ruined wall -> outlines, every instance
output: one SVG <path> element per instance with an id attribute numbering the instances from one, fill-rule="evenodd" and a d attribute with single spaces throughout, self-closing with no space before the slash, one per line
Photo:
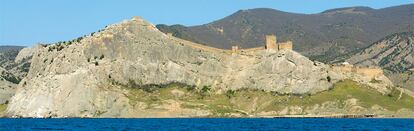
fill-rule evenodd
<path id="1" fill-rule="evenodd" d="M 265 39 L 266 43 L 265 48 L 268 49 L 276 49 L 277 51 L 278 47 L 276 41 L 277 43 L 277 39 L 275 35 L 266 35 Z"/>
<path id="2" fill-rule="evenodd" d="M 357 67 L 354 72 L 361 75 L 372 77 L 372 78 L 383 75 L 383 70 L 379 68 L 361 68 Z"/>
<path id="3" fill-rule="evenodd" d="M 373 67 L 355 67 L 352 65 L 332 65 L 331 68 L 335 71 L 347 73 L 354 73 L 365 76 L 373 78 L 384 75 L 383 70 L 381 68 Z"/>
<path id="4" fill-rule="evenodd" d="M 292 41 L 288 41 L 283 43 L 278 43 L 278 49 L 281 50 L 293 50 L 293 42 Z"/>

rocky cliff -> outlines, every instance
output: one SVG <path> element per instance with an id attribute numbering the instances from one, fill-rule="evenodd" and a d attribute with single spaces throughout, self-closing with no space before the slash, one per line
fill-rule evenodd
<path id="1" fill-rule="evenodd" d="M 335 83 L 343 79 L 358 79 L 359 77 L 352 78 L 332 70 L 330 66 L 318 62 L 314 62 L 293 51 L 287 50 L 278 51 L 272 50 L 243 50 L 236 52 L 208 47 L 168 36 L 158 30 L 151 24 L 135 16 L 133 19 L 109 26 L 102 31 L 94 33 L 71 43 L 64 43 L 42 46 L 34 53 L 29 73 L 19 84 L 15 95 L 8 106 L 6 113 L 10 116 L 35 117 L 176 117 L 209 116 L 215 108 L 206 108 L 213 105 L 203 105 L 201 99 L 217 94 L 219 98 L 226 96 L 231 97 L 233 91 L 242 90 L 253 90 L 284 95 L 298 95 L 313 94 L 331 89 Z M 167 91 L 177 97 L 165 99 L 161 95 L 164 88 L 169 89 L 170 85 L 180 85 L 187 88 L 188 92 L 181 89 Z M 386 88 L 390 84 L 386 82 L 379 82 L 384 92 L 390 92 Z M 226 106 L 214 105 L 222 110 L 227 110 Z M 366 80 L 359 80 L 363 83 L 370 83 L 371 79 Z M 184 105 L 184 99 L 189 101 Z M 239 113 L 243 113 L 242 109 Z"/>

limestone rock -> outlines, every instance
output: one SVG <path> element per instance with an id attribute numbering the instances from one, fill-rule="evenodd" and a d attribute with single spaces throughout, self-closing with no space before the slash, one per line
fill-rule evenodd
<path id="1" fill-rule="evenodd" d="M 8 107 L 7 112 L 9 116 L 38 117 L 94 117 L 98 116 L 111 117 L 129 117 L 137 113 L 129 103 L 129 99 L 124 95 L 125 91 L 121 88 L 113 87 L 108 83 L 118 83 L 124 85 L 162 85 L 172 83 L 181 83 L 199 88 L 210 87 L 217 92 L 245 88 L 256 89 L 284 94 L 312 94 L 329 89 L 335 81 L 341 80 L 343 76 L 337 77 L 333 76 L 328 80 L 331 70 L 329 66 L 321 63 L 314 62 L 296 52 L 288 50 L 277 51 L 269 50 L 245 51 L 238 54 L 233 54 L 229 51 L 204 46 L 168 36 L 158 30 L 151 24 L 137 17 L 133 19 L 109 26 L 101 32 L 97 32 L 90 36 L 68 45 L 51 45 L 40 48 L 34 53 L 29 73 L 20 83 L 17 90 Z M 185 111 L 191 115 L 210 114 L 204 111 Z"/>

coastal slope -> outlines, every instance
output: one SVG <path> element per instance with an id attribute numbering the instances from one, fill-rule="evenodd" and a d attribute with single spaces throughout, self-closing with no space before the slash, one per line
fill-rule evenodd
<path id="1" fill-rule="evenodd" d="M 333 70 L 331 66 L 318 62 L 312 61 L 296 52 L 291 50 L 267 50 L 263 49 L 231 51 L 209 47 L 169 36 L 161 32 L 153 25 L 135 16 L 132 20 L 126 20 L 118 24 L 110 25 L 103 30 L 69 42 L 58 43 L 50 45 L 40 45 L 32 57 L 29 73 L 18 85 L 16 93 L 7 106 L 7 116 L 14 117 L 170 117 L 265 116 L 308 114 L 318 115 L 333 114 L 327 111 L 331 106 L 342 109 L 334 112 L 336 114 L 349 111 L 329 102 L 342 103 L 346 100 L 359 105 L 359 101 L 370 102 L 359 109 L 354 113 L 370 112 L 372 108 L 384 110 L 384 114 L 392 114 L 398 112 L 409 114 L 412 110 L 408 101 L 413 98 L 401 94 L 396 100 L 392 85 L 384 75 L 369 77 L 349 72 L 340 72 Z M 309 99 L 324 92 L 341 87 L 340 83 L 344 83 L 343 87 L 353 89 L 357 87 L 361 87 L 379 96 L 392 105 L 384 105 L 355 96 L 355 100 L 347 97 L 343 99 L 337 99 L 335 95 L 313 100 Z M 278 106 L 278 102 L 287 104 L 284 109 Z M 299 103 L 290 103 L 285 101 L 299 100 Z M 310 108 L 310 106 L 322 106 L 325 108 Z M 327 112 L 314 112 L 321 109 Z M 310 105 L 304 106 L 308 99 Z M 252 96 L 242 93 L 253 93 Z"/>

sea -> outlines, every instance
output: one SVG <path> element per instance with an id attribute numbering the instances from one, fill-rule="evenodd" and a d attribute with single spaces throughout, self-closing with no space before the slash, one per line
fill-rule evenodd
<path id="1" fill-rule="evenodd" d="M 231 118 L 181 118 L 159 119 L 82 119 L 78 118 L 64 119 L 14 119 L 2 118 L 0 121 L 0 131 L 27 130 L 84 130 L 89 131 L 100 130 L 104 131 L 109 130 L 121 131 L 126 130 L 176 130 L 180 131 L 185 130 L 232 130 L 236 131 L 251 130 L 313 130 L 317 131 L 326 130 L 379 130 L 414 131 L 414 119 L 383 119 L 375 118 L 365 119 L 359 118 L 361 119 L 311 118 Z"/>

